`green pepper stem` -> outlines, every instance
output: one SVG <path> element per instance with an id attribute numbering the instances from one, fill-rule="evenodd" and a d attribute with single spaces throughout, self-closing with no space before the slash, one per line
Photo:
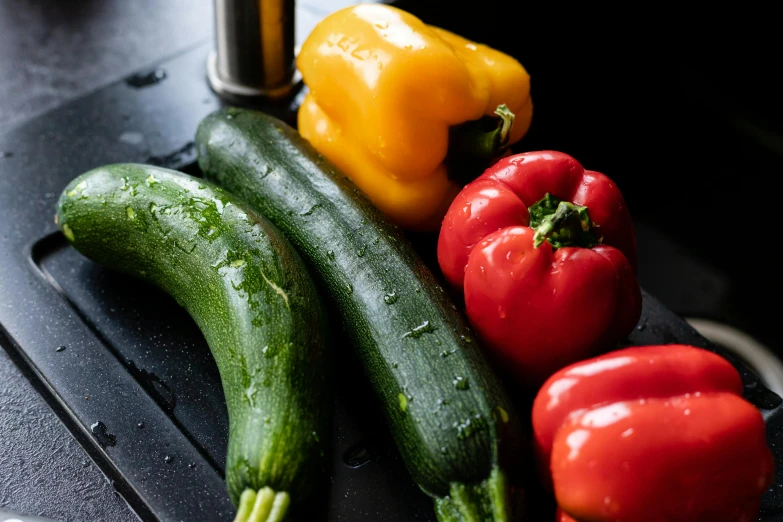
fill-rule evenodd
<path id="1" fill-rule="evenodd" d="M 548 217 L 536 228 L 534 236 L 534 246 L 538 247 L 560 226 L 567 220 L 577 213 L 577 210 L 573 204 L 561 201 L 558 206 L 556 212 L 550 217 Z"/>
<path id="2" fill-rule="evenodd" d="M 530 227 L 535 230 L 533 241 L 536 249 L 547 240 L 553 248 L 560 248 L 568 246 L 576 246 L 590 248 L 601 243 L 602 239 L 597 236 L 595 232 L 596 225 L 591 221 L 587 207 L 577 205 L 571 202 L 561 200 L 548 193 L 542 199 L 529 207 L 530 219 Z"/>
<path id="3" fill-rule="evenodd" d="M 268 487 L 264 487 L 257 492 L 249 488 L 245 489 L 242 493 L 240 497 L 238 509 L 234 522 L 282 522 L 284 519 L 291 500 L 287 492 L 276 492 Z"/>

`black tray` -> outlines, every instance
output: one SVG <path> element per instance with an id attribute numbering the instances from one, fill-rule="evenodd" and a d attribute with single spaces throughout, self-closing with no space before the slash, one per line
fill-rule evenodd
<path id="1" fill-rule="evenodd" d="M 203 78 L 209 45 L 204 45 L 151 69 L 67 105 L 0 136 L 0 150 L 14 153 L 0 160 L 0 343 L 37 380 L 37 388 L 142 520 L 231 520 L 234 512 L 226 494 L 223 475 L 228 420 L 216 368 L 196 326 L 174 301 L 152 288 L 96 266 L 68 247 L 52 222 L 54 204 L 61 190 L 71 178 L 90 168 L 113 162 L 148 162 L 195 173 L 193 138 L 198 121 L 220 105 Z M 331 467 L 321 499 L 314 503 L 314 520 L 345 521 L 433 521 L 431 501 L 416 489 L 399 459 L 364 380 L 349 354 L 341 353 L 335 409 Z M 767 390 L 747 368 L 697 334 L 690 326 L 645 292 L 643 316 L 628 344 L 685 343 L 712 348 L 733 361 L 743 375 L 746 396 L 766 417 L 769 441 L 778 463 L 774 487 L 765 495 L 761 521 L 779 520 L 783 513 L 783 416 L 780 397 Z M 422 256 L 433 265 L 434 244 L 420 241 Z M 284 106 L 274 113 L 290 121 L 293 113 Z M 61 500 L 79 502 L 78 492 Z M 552 504 L 544 499 L 540 509 L 549 510 Z"/>

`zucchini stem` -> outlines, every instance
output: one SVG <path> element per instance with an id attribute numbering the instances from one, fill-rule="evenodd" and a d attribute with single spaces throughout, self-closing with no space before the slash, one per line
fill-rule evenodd
<path id="1" fill-rule="evenodd" d="M 285 518 L 290 501 L 289 493 L 283 492 L 276 492 L 268 487 L 264 487 L 257 492 L 251 489 L 247 488 L 243 491 L 240 497 L 238 509 L 234 522 L 282 522 Z"/>
<path id="2" fill-rule="evenodd" d="M 466 522 L 483 522 L 480 513 L 480 505 L 477 505 L 469 488 L 459 483 L 453 483 L 450 488 L 450 495 L 460 515 L 460 520 Z"/>
<path id="3" fill-rule="evenodd" d="M 451 483 L 449 495 L 435 500 L 435 509 L 438 522 L 511 522 L 511 505 L 509 501 L 504 475 L 498 468 L 494 468 L 488 478 L 477 484 Z"/>

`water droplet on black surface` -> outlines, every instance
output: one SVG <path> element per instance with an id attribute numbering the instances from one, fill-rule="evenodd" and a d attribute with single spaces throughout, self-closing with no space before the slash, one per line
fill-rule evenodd
<path id="1" fill-rule="evenodd" d="M 146 390 L 163 408 L 169 412 L 173 411 L 176 405 L 176 397 L 166 384 L 155 374 L 147 370 L 138 368 L 132 360 L 128 360 L 127 364 L 131 374 L 139 381 Z"/>
<path id="2" fill-rule="evenodd" d="M 169 456 L 171 455 L 166 455 L 164 459 L 164 461 L 168 464 L 169 464 L 173 461 L 173 457 Z"/>
<path id="3" fill-rule="evenodd" d="M 125 81 L 128 86 L 136 88 L 142 88 L 158 84 L 166 78 L 166 72 L 162 69 L 156 69 L 146 73 L 141 73 L 128 77 Z"/>
<path id="4" fill-rule="evenodd" d="M 137 426 L 139 429 L 143 429 L 145 425 L 144 426 L 144 422 L 139 422 L 137 425 Z"/>
<path id="5" fill-rule="evenodd" d="M 57 347 L 55 351 L 57 352 L 61 352 L 65 350 L 67 346 L 61 345 Z"/>
<path id="6" fill-rule="evenodd" d="M 178 168 L 192 160 L 195 159 L 195 143 L 191 141 L 182 146 L 182 147 L 167 154 L 156 156 L 149 156 L 145 162 L 157 166 L 171 168 Z"/>
<path id="7" fill-rule="evenodd" d="M 90 427 L 92 432 L 95 436 L 98 442 L 102 447 L 111 446 L 115 446 L 116 442 L 116 436 L 108 432 L 106 425 L 103 422 L 99 421 L 94 423 Z"/>
<path id="8" fill-rule="evenodd" d="M 365 445 L 361 443 L 355 445 L 345 452 L 344 459 L 343 459 L 346 465 L 353 468 L 357 468 L 367 463 L 372 459 L 372 455 Z"/>

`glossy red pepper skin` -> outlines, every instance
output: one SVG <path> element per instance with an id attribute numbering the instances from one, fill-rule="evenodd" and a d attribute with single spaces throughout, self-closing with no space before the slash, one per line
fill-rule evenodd
<path id="1" fill-rule="evenodd" d="M 555 522 L 577 522 L 571 517 L 565 513 L 560 509 L 558 509 L 556 513 L 555 520 Z"/>
<path id="2" fill-rule="evenodd" d="M 557 369 L 593 354 L 596 349 L 611 347 L 629 333 L 638 321 L 641 311 L 641 294 L 636 275 L 636 244 L 633 224 L 622 194 L 614 183 L 603 174 L 586 170 L 572 157 L 554 150 L 519 154 L 504 158 L 463 189 L 452 203 L 443 221 L 438 244 L 438 260 L 446 279 L 464 292 L 467 315 L 472 325 L 490 351 L 524 383 L 537 386 Z M 548 194 L 586 208 L 602 243 L 591 248 L 568 246 L 555 249 L 546 241 L 536 248 L 528 209 Z"/>
<path id="3" fill-rule="evenodd" d="M 775 462 L 766 442 L 764 421 L 759 411 L 741 397 L 742 385 L 739 374 L 729 362 L 712 352 L 682 344 L 627 348 L 571 365 L 552 375 L 541 388 L 534 402 L 532 417 L 537 456 L 546 480 L 552 487 L 563 514 L 584 522 L 749 522 L 757 520 L 761 494 L 771 486 Z"/>

